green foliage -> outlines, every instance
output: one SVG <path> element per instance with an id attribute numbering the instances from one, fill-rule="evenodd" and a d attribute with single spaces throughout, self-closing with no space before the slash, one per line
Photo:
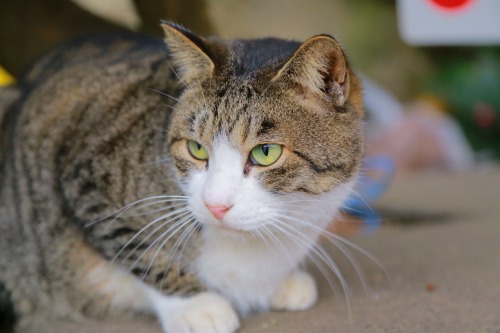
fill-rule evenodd
<path id="1" fill-rule="evenodd" d="M 448 104 L 452 115 L 457 119 L 463 128 L 468 139 L 476 150 L 485 150 L 492 153 L 496 158 L 500 158 L 500 57 L 498 48 L 479 48 L 466 50 L 465 54 L 459 55 L 448 52 L 450 58 L 446 59 L 442 52 L 436 62 L 436 74 L 430 77 L 427 85 L 427 89 L 441 98 Z"/>

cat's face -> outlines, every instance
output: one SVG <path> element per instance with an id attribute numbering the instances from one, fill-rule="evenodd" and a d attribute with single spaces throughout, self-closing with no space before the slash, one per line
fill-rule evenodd
<path id="1" fill-rule="evenodd" d="M 350 192 L 350 186 L 359 166 L 362 147 L 358 85 L 343 59 L 339 66 L 345 66 L 340 75 L 335 64 L 330 63 L 332 57 L 336 59 L 343 53 L 330 54 L 336 49 L 327 49 L 326 65 L 319 63 L 323 60 L 317 52 L 325 47 L 320 43 L 334 43 L 330 37 L 322 37 L 317 46 L 304 43 L 294 54 L 286 50 L 255 60 L 240 52 L 246 42 L 227 44 L 220 41 L 195 40 L 203 44 L 204 52 L 187 38 L 182 46 L 176 38 L 185 38 L 184 34 L 170 27 L 167 33 L 167 43 L 178 42 L 170 51 L 180 68 L 181 78 L 186 87 L 173 115 L 168 139 L 175 172 L 183 189 L 190 198 L 191 210 L 200 222 L 238 231 L 255 231 L 280 221 L 293 224 L 329 222 L 342 202 Z M 186 63 L 185 68 L 198 68 L 197 73 L 181 68 L 190 56 L 195 65 Z M 245 67 L 244 61 L 262 62 L 262 66 Z M 308 85 L 321 84 L 316 91 Z M 252 47 L 259 47 L 258 42 L 252 41 Z M 180 60 L 174 57 L 182 53 Z"/>

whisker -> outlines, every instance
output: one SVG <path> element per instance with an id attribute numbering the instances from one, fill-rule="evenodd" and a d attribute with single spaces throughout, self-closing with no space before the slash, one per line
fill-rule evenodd
<path id="1" fill-rule="evenodd" d="M 314 242 L 314 240 L 308 238 L 289 225 L 278 220 L 274 220 L 277 222 L 273 226 L 292 239 L 309 249 L 309 253 L 316 255 L 337 277 L 341 285 L 348 313 L 350 325 L 352 323 L 352 319 L 350 294 L 350 290 L 346 280 L 341 272 L 339 267 L 325 250 Z M 324 271 L 318 263 L 314 259 L 313 262 L 324 276 L 335 294 L 337 295 L 335 286 L 328 273 Z M 288 231 L 284 228 L 288 228 Z"/>
<path id="2" fill-rule="evenodd" d="M 141 199 L 128 204 L 114 212 L 98 219 L 87 224 L 83 227 L 89 227 L 95 224 L 103 221 L 112 217 L 116 220 L 118 218 L 127 211 L 135 206 L 147 201 L 152 200 L 158 200 L 154 202 L 146 204 L 148 206 L 166 202 L 168 202 L 172 199 L 183 199 L 187 201 L 190 198 L 186 196 L 177 196 L 160 195 L 156 196 L 153 196 L 146 198 Z M 139 206 L 142 207 L 144 206 Z"/>
<path id="3" fill-rule="evenodd" d="M 122 261 L 125 261 L 141 246 L 155 233 L 166 225 L 173 222 L 178 219 L 183 217 L 189 214 L 189 208 L 183 208 L 174 211 L 165 215 L 163 215 L 153 220 L 143 227 L 132 237 L 122 247 L 115 255 L 112 261 L 116 260 L 131 243 L 141 234 L 147 229 L 160 221 L 176 215 L 182 214 L 171 220 L 167 220 L 159 225 L 152 231 L 143 239 L 142 239 L 140 243 L 135 246 Z"/>
<path id="4" fill-rule="evenodd" d="M 167 107 L 175 111 L 176 110 L 175 106 L 174 106 L 167 104 L 159 104 L 162 106 Z"/>
<path id="5" fill-rule="evenodd" d="M 180 100 L 180 99 L 166 93 L 156 89 L 152 88 L 146 88 L 149 90 L 154 92 L 159 93 L 159 94 L 172 99 L 180 104 L 184 105 L 187 108 L 192 112 L 196 112 L 196 110 L 186 103 Z"/>
<path id="6" fill-rule="evenodd" d="M 371 206 L 363 197 L 360 193 L 353 189 L 351 189 L 351 193 L 355 195 L 371 212 L 374 212 L 373 208 Z M 349 204 L 344 203 L 344 207 L 346 207 L 350 209 L 351 211 L 360 212 L 362 213 L 364 211 L 360 210 L 357 210 L 348 205 Z M 349 201 L 348 199 L 347 201 Z"/>
<path id="7" fill-rule="evenodd" d="M 309 222 L 287 215 L 279 213 L 275 215 L 298 223 L 302 226 L 318 233 L 330 242 L 334 246 L 338 248 L 347 259 L 348 259 L 355 270 L 367 295 L 369 294 L 369 290 L 364 271 L 359 262 L 350 252 L 347 248 L 341 244 L 344 244 L 362 254 L 376 264 L 378 268 L 382 271 L 389 281 L 391 280 L 386 270 L 380 261 L 368 251 L 348 240 L 327 230 L 317 226 Z"/>
<path id="8" fill-rule="evenodd" d="M 263 224 L 258 227 L 259 230 L 263 232 L 263 235 L 265 244 L 269 244 L 265 240 L 266 237 L 272 242 L 281 255 L 285 257 L 291 267 L 295 266 L 295 261 L 291 258 L 289 253 L 287 249 L 284 245 L 282 241 L 267 227 L 272 225 L 269 223 L 267 224 Z"/>
<path id="9" fill-rule="evenodd" d="M 127 215 L 123 216 L 126 217 L 140 217 L 149 215 L 165 211 L 165 210 L 169 210 L 181 206 L 186 207 L 186 202 L 183 202 L 183 203 L 172 205 L 165 206 L 165 207 L 152 210 L 142 213 Z M 173 200 L 170 202 L 181 201 L 185 201 L 183 200 Z M 140 209 L 142 209 L 147 206 L 141 206 Z"/>
<path id="10" fill-rule="evenodd" d="M 173 252 L 174 253 L 177 246 L 177 242 L 179 242 L 179 244 L 183 242 L 184 243 L 181 248 L 180 251 L 177 261 L 177 271 L 178 275 L 177 277 L 179 280 L 180 276 L 182 256 L 186 246 L 189 242 L 189 240 L 196 231 L 198 226 L 197 222 L 190 224 L 186 229 L 181 235 L 177 241 L 172 248 L 168 256 L 170 258 Z M 171 268 L 172 262 L 173 261 L 169 260 L 166 272 Z M 164 279 L 166 277 L 163 277 L 160 286 L 160 291 L 163 287 Z"/>
<path id="11" fill-rule="evenodd" d="M 283 214 L 276 214 L 276 216 L 280 217 L 297 222 L 302 226 L 310 229 L 318 233 L 322 236 L 329 240 L 333 245 L 338 247 L 340 245 L 336 241 L 340 242 L 350 247 L 365 256 L 378 266 L 388 279 L 389 281 L 391 280 L 386 270 L 380 261 L 374 256 L 366 250 L 350 241 L 342 237 L 322 228 L 315 225 L 309 222 L 298 219 L 294 217 Z"/>
<path id="12" fill-rule="evenodd" d="M 268 243 L 260 228 L 261 227 L 259 227 L 255 229 L 255 233 L 258 239 L 265 245 L 266 249 L 268 249 L 270 248 Z"/>
<path id="13" fill-rule="evenodd" d="M 176 251 L 178 247 L 182 242 L 184 237 L 186 237 L 195 224 L 192 224 L 186 228 L 176 240 L 174 244 L 171 247 L 167 257 L 170 258 L 175 255 Z M 194 221 L 194 216 L 190 216 L 192 217 L 192 219 L 190 219 Z"/>
<path id="14" fill-rule="evenodd" d="M 186 245 L 188 244 L 189 240 L 196 231 L 197 233 L 198 226 L 199 228 L 199 224 L 196 220 L 195 222 L 197 223 L 194 223 L 189 227 L 190 231 L 181 249 L 179 257 L 179 261 L 180 261 Z"/>
<path id="15" fill-rule="evenodd" d="M 332 244 L 338 248 L 347 259 L 350 263 L 354 269 L 363 287 L 365 294 L 366 295 L 370 295 L 370 292 L 369 285 L 366 278 L 366 274 L 356 257 L 352 255 L 352 254 L 343 244 L 332 241 L 331 240 L 331 244 Z"/>
<path id="16" fill-rule="evenodd" d="M 187 90 L 193 91 L 187 84 L 178 74 L 177 72 L 173 67 L 167 57 L 165 60 L 172 71 L 179 81 L 180 82 L 185 86 Z M 204 102 L 204 104 L 200 103 L 200 102 L 197 97 L 196 100 L 198 107 L 208 106 L 205 98 L 204 92 L 201 86 L 201 83 L 199 83 L 200 87 L 200 91 L 201 91 Z"/>
<path id="17" fill-rule="evenodd" d="M 134 208 L 137 210 L 141 210 L 146 208 L 147 207 L 153 206 L 161 204 L 176 202 L 182 202 L 184 203 L 180 204 L 186 206 L 187 200 L 188 199 L 181 199 L 171 198 L 173 199 L 169 199 L 159 200 L 147 203 L 144 203 Z M 106 230 L 108 230 L 114 222 L 120 218 L 125 218 L 141 216 L 139 213 L 138 214 L 124 215 L 133 208 L 128 209 L 121 212 L 110 221 L 108 223 L 105 229 Z M 173 206 L 169 205 L 162 208 L 168 209 L 168 207 L 172 207 Z M 176 207 L 180 205 L 172 205 Z M 146 215 L 150 215 L 148 214 L 144 214 L 143 216 Z"/>
<path id="18" fill-rule="evenodd" d="M 145 276 L 147 275 L 155 260 L 166 243 L 178 232 L 188 224 L 193 221 L 193 215 L 188 215 L 179 221 L 175 223 L 172 227 L 179 226 L 169 235 L 170 228 L 156 239 L 154 242 L 156 245 L 155 247 L 157 248 L 155 253 L 151 259 L 148 266 L 142 275 L 141 280 L 144 280 Z M 168 235 L 168 237 L 164 236 Z"/>

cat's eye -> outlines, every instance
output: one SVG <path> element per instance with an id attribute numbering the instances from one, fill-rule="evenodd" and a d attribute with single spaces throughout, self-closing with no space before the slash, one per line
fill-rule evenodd
<path id="1" fill-rule="evenodd" d="M 263 166 L 268 166 L 276 162 L 280 157 L 282 153 L 282 146 L 278 144 L 259 144 L 252 149 L 250 155 L 250 159 L 253 164 L 257 164 Z"/>
<path id="2" fill-rule="evenodd" d="M 188 140 L 187 143 L 187 148 L 192 157 L 199 160 L 207 160 L 208 158 L 208 153 L 206 149 L 200 144 L 197 142 L 193 140 Z"/>

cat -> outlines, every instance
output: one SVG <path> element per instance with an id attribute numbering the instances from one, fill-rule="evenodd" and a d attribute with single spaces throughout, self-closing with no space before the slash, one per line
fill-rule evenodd
<path id="1" fill-rule="evenodd" d="M 215 37 L 201 37 L 174 23 L 162 21 L 165 41 L 134 36 L 84 38 L 51 51 L 28 71 L 1 112 L 0 241 L 0 298 L 21 331 L 42 319 L 79 320 L 88 316 L 101 318 L 125 312 L 154 313 L 166 333 L 236 332 L 240 316 L 255 311 L 280 310 L 301 310 L 311 307 L 318 298 L 314 279 L 301 265 L 351 192 L 363 153 L 363 109 L 360 84 L 337 41 L 329 35 L 317 35 L 302 43 L 275 38 L 226 40 Z"/>

